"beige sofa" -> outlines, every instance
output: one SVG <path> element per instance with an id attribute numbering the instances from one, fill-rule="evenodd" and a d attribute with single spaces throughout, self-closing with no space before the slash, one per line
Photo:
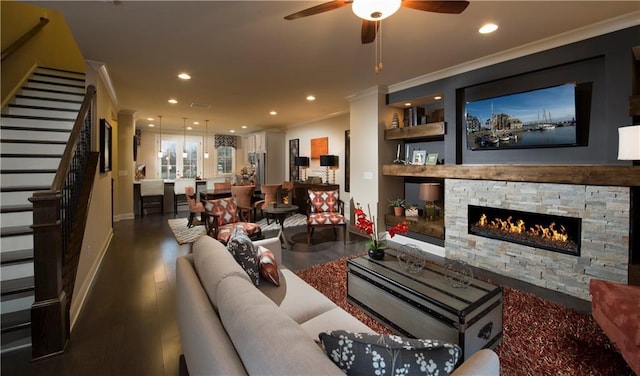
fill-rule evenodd
<path id="1" fill-rule="evenodd" d="M 327 357 L 316 342 L 320 332 L 341 329 L 356 332 L 373 332 L 368 327 L 342 309 L 280 264 L 280 288 L 261 279 L 258 289 L 254 286 L 245 272 L 221 243 L 204 235 L 194 243 L 192 254 L 177 258 L 177 315 L 183 353 L 183 362 L 191 375 L 342 375 L 342 371 Z M 481 350 L 454 371 L 453 375 L 499 375 L 499 360 L 492 350 Z M 279 240 L 274 238 L 254 242 L 271 249 L 278 261 L 282 259 Z"/>

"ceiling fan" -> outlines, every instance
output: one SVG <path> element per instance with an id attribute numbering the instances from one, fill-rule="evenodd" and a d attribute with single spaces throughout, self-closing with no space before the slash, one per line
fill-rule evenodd
<path id="1" fill-rule="evenodd" d="M 469 3 L 468 1 L 443 1 L 419 0 L 415 1 L 409 0 L 334 0 L 292 14 L 284 17 L 287 20 L 292 20 L 317 14 L 344 7 L 351 4 L 353 12 L 359 17 L 363 19 L 361 31 L 361 40 L 363 44 L 371 43 L 375 40 L 377 31 L 379 26 L 379 21 L 393 14 L 401 7 L 409 8 L 428 12 L 458 14 L 465 10 Z"/>

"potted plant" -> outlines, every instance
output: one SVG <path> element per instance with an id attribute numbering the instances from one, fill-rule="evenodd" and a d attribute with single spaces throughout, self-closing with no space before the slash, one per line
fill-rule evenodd
<path id="1" fill-rule="evenodd" d="M 404 209 L 406 205 L 406 201 L 404 199 L 398 198 L 397 199 L 389 200 L 389 206 L 393 207 L 394 209 L 394 215 L 399 217 L 404 215 Z"/>

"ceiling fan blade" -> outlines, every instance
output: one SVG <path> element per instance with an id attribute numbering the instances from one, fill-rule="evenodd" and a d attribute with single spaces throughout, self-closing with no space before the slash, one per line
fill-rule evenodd
<path id="1" fill-rule="evenodd" d="M 439 13 L 443 13 L 458 14 L 462 12 L 466 9 L 469 4 L 469 1 L 428 1 L 430 0 L 421 1 L 403 0 L 401 4 L 402 7 L 410 8 L 418 10 Z"/>
<path id="2" fill-rule="evenodd" d="M 361 34 L 361 38 L 362 44 L 372 43 L 375 39 L 379 25 L 379 21 L 369 21 L 363 19 L 362 23 Z"/>
<path id="3" fill-rule="evenodd" d="M 284 17 L 285 20 L 292 20 L 313 15 L 336 9 L 349 5 L 353 0 L 335 0 L 330 2 L 325 3 L 300 11 Z"/>

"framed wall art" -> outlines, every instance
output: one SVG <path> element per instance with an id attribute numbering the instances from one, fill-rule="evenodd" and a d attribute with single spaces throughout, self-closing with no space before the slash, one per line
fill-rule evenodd
<path id="1" fill-rule="evenodd" d="M 105 173 L 111 171 L 112 167 L 112 128 L 110 124 L 104 119 L 100 119 L 100 172 Z"/>
<path id="2" fill-rule="evenodd" d="M 324 138 L 319 138 L 311 139 L 311 159 L 319 159 L 320 155 L 324 155 L 328 154 L 328 137 L 322 137 Z"/>
<path id="3" fill-rule="evenodd" d="M 296 181 L 300 180 L 299 177 L 299 168 L 295 164 L 295 158 L 299 156 L 299 139 L 290 139 L 289 142 L 289 181 Z"/>

